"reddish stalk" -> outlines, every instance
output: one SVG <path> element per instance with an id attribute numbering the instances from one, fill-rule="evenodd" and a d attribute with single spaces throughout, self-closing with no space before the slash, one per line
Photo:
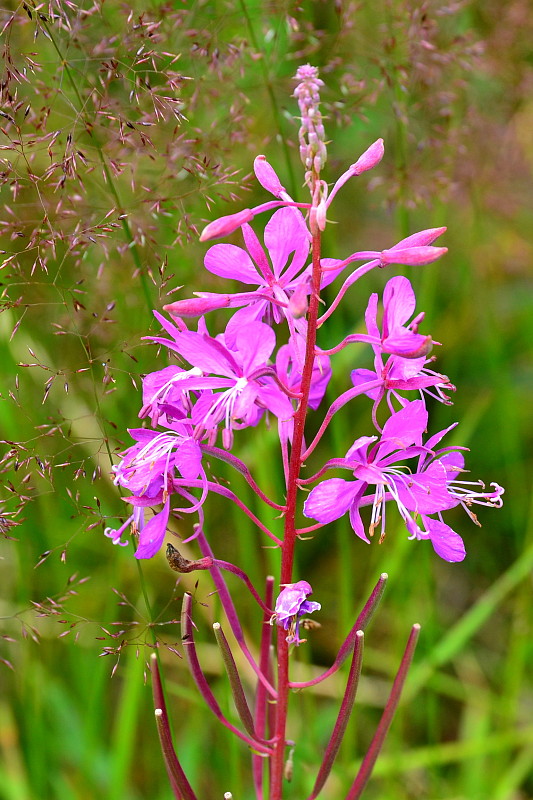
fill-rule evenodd
<path id="1" fill-rule="evenodd" d="M 269 698 L 265 687 L 258 679 L 256 692 L 254 716 L 255 734 L 259 739 L 264 740 L 268 737 L 267 731 L 269 707 Z M 270 682 L 271 676 L 270 663 L 271 657 L 270 653 L 272 639 L 273 627 L 270 623 L 271 614 L 265 613 L 263 617 L 259 666 L 261 672 Z M 252 753 L 252 765 L 254 785 L 257 800 L 263 800 L 264 796 L 263 789 L 263 779 L 265 764 L 265 759 L 256 753 Z M 268 576 L 266 581 L 265 602 L 266 607 L 273 608 L 274 577 Z"/>
<path id="2" fill-rule="evenodd" d="M 294 418 L 294 431 L 288 472 L 284 536 L 282 548 L 281 576 L 280 581 L 281 585 L 291 583 L 293 567 L 295 542 L 297 537 L 296 516 L 298 481 L 303 461 L 302 454 L 305 426 L 315 353 L 316 338 L 319 304 L 321 269 L 320 262 L 321 240 L 320 232 L 315 232 L 312 239 L 312 287 L 308 315 L 308 324 L 305 359 L 302 372 L 301 391 L 302 396 Z M 276 725 L 274 733 L 274 752 L 271 763 L 271 775 L 270 800 L 281 800 L 283 791 L 283 781 L 285 754 L 285 735 L 288 705 L 289 680 L 288 645 L 284 636 L 278 630 L 278 698 L 276 706 Z"/>

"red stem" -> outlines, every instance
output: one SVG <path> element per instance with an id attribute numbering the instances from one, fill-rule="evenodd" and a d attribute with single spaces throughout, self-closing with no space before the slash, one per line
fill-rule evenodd
<path id="1" fill-rule="evenodd" d="M 293 567 L 295 542 L 297 537 L 296 522 L 296 514 L 298 487 L 298 480 L 303 462 L 302 453 L 305 426 L 315 353 L 317 324 L 319 305 L 321 268 L 320 263 L 321 237 L 319 232 L 312 235 L 312 288 L 309 306 L 306 350 L 301 383 L 301 399 L 294 418 L 294 428 L 287 486 L 287 497 L 280 581 L 281 585 L 291 583 Z M 271 775 L 270 800 L 282 800 L 285 753 L 285 737 L 288 703 L 289 681 L 288 645 L 282 632 L 278 629 L 278 698 L 276 706 L 276 724 L 274 734 L 274 752 L 271 762 Z"/>
<path id="2" fill-rule="evenodd" d="M 256 692 L 255 707 L 254 715 L 255 719 L 255 733 L 258 738 L 263 740 L 267 738 L 268 694 L 264 685 L 258 680 Z M 271 614 L 265 613 L 263 617 L 263 626 L 261 638 L 261 643 L 259 667 L 262 674 L 269 679 L 269 670 L 270 652 L 273 628 L 270 624 Z M 256 753 L 252 753 L 253 778 L 257 800 L 263 800 L 263 779 L 265 759 Z M 273 576 L 268 576 L 266 581 L 265 602 L 266 607 L 273 608 L 273 596 L 274 580 Z"/>

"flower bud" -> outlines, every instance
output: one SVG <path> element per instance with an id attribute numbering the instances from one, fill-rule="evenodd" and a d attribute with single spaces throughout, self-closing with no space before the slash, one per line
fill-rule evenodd
<path id="1" fill-rule="evenodd" d="M 384 143 L 382 138 L 380 138 L 370 146 L 350 168 L 350 171 L 353 176 L 356 176 L 375 167 L 382 159 L 384 152 Z"/>
<path id="2" fill-rule="evenodd" d="M 446 253 L 448 249 L 430 246 L 413 247 L 401 248 L 397 247 L 382 251 L 380 255 L 381 266 L 385 266 L 391 264 L 397 264 L 413 266 L 423 265 L 431 263 L 439 258 Z"/>
<path id="3" fill-rule="evenodd" d="M 351 178 L 371 169 L 381 161 L 384 153 L 384 146 L 383 139 L 380 138 L 375 142 L 361 155 L 359 159 L 346 170 L 335 183 L 331 191 L 327 204 L 329 206 L 340 188 Z"/>
<path id="4" fill-rule="evenodd" d="M 296 289 L 289 300 L 288 309 L 293 318 L 298 319 L 304 316 L 308 310 L 308 287 L 306 283 L 301 283 Z"/>
<path id="5" fill-rule="evenodd" d="M 437 228 L 425 229 L 409 236 L 398 243 L 392 248 L 404 249 L 408 247 L 431 245 L 441 235 L 446 232 L 447 228 L 445 227 L 439 227 Z"/>
<path id="6" fill-rule="evenodd" d="M 327 153 L 325 143 L 325 134 L 319 107 L 320 99 L 320 88 L 324 85 L 322 80 L 318 78 L 318 69 L 310 65 L 303 65 L 298 68 L 295 78 L 299 81 L 294 93 L 299 105 L 301 125 L 299 133 L 300 156 L 307 171 L 313 169 L 318 174 L 327 159 Z"/>
<path id="7" fill-rule="evenodd" d="M 320 202 L 316 208 L 315 215 L 315 219 L 319 230 L 324 232 L 326 225 L 326 217 L 327 207 L 326 200 L 324 197 Z"/>
<path id="8" fill-rule="evenodd" d="M 251 209 L 245 209 L 237 213 L 221 217 L 208 224 L 201 233 L 200 240 L 202 242 L 226 236 L 232 233 L 245 223 L 249 222 L 253 219 L 254 215 Z"/>
<path id="9" fill-rule="evenodd" d="M 177 301 L 163 306 L 163 309 L 175 317 L 195 318 L 201 316 L 210 311 L 229 306 L 230 299 L 229 295 L 206 295 Z"/>
<path id="10" fill-rule="evenodd" d="M 264 189 L 265 189 L 276 197 L 281 198 L 283 193 L 286 197 L 286 190 L 282 185 L 274 169 L 266 160 L 265 155 L 258 155 L 254 161 L 254 171 L 257 179 Z"/>

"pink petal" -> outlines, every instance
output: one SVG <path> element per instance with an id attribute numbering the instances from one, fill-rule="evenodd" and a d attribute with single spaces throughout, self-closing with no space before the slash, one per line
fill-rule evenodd
<path id="1" fill-rule="evenodd" d="M 282 208 L 275 212 L 265 227 L 264 240 L 270 255 L 275 275 L 278 279 L 291 254 L 295 252 L 294 261 L 287 279 L 291 278 L 304 266 L 309 250 L 308 232 L 302 214 L 297 209 L 289 208 Z"/>
<path id="2" fill-rule="evenodd" d="M 437 461 L 430 465 L 428 469 L 423 472 L 394 478 L 394 482 L 401 500 L 407 509 L 415 513 L 430 514 L 449 509 L 458 505 L 459 501 L 448 492 L 446 471 L 443 465 Z"/>
<path id="3" fill-rule="evenodd" d="M 173 365 L 150 373 L 143 379 L 143 404 L 150 403 L 155 394 L 167 383 L 176 376 L 187 371 L 179 367 Z"/>
<path id="4" fill-rule="evenodd" d="M 444 455 L 439 459 L 446 471 L 447 477 L 449 481 L 455 478 L 463 472 L 465 463 L 463 454 L 457 451 L 453 451 Z"/>
<path id="5" fill-rule="evenodd" d="M 139 559 L 151 558 L 160 548 L 163 543 L 169 518 L 170 506 L 170 498 L 168 498 L 163 508 L 158 514 L 154 515 L 141 531 L 139 539 L 139 545 L 135 553 L 135 557 Z"/>
<path id="6" fill-rule="evenodd" d="M 375 371 L 360 368 L 352 371 L 350 377 L 355 388 L 371 381 L 376 381 L 377 375 Z M 382 391 L 380 387 L 375 387 L 364 393 L 373 400 L 377 400 Z"/>
<path id="7" fill-rule="evenodd" d="M 253 261 L 258 267 L 263 276 L 263 277 L 272 276 L 272 271 L 269 264 L 268 259 L 262 246 L 258 238 L 253 229 L 249 224 L 242 225 L 242 233 L 245 245 Z"/>
<path id="8" fill-rule="evenodd" d="M 237 420 L 243 420 L 248 424 L 255 425 L 259 419 L 256 408 L 254 406 L 258 396 L 258 387 L 256 382 L 252 382 L 247 384 L 240 393 L 233 407 L 232 414 L 232 419 Z"/>
<path id="9" fill-rule="evenodd" d="M 267 362 L 275 346 L 276 338 L 274 331 L 267 324 L 260 322 L 255 322 L 241 327 L 235 337 L 236 350 L 239 354 L 238 359 L 242 366 L 244 374 L 248 375 L 256 369 L 263 367 Z"/>
<path id="10" fill-rule="evenodd" d="M 262 385 L 258 391 L 258 398 L 262 404 L 280 420 L 290 420 L 294 415 L 294 409 L 289 399 L 276 384 Z"/>
<path id="11" fill-rule="evenodd" d="M 425 357 L 405 359 L 399 356 L 392 356 L 387 362 L 388 372 L 387 377 L 388 381 L 410 381 L 417 376 L 424 367 L 427 361 Z M 441 382 L 438 376 L 433 380 Z M 423 384 L 426 385 L 433 385 L 431 384 Z"/>
<path id="12" fill-rule="evenodd" d="M 308 402 L 309 406 L 314 410 L 318 408 L 324 396 L 328 384 L 332 374 L 329 357 L 325 356 L 317 356 L 313 365 L 312 378 Z"/>
<path id="13" fill-rule="evenodd" d="M 202 452 L 197 442 L 191 439 L 187 439 L 179 446 L 174 459 L 174 464 L 184 479 L 193 479 L 197 478 L 201 470 Z"/>
<path id="14" fill-rule="evenodd" d="M 381 335 L 377 323 L 378 294 L 373 293 L 369 299 L 365 313 L 365 321 L 368 332 L 371 336 L 381 339 Z"/>
<path id="15" fill-rule="evenodd" d="M 384 484 L 388 482 L 381 468 L 373 464 L 360 464 L 354 470 L 354 475 L 360 480 L 370 484 Z"/>
<path id="16" fill-rule="evenodd" d="M 445 560 L 452 563 L 461 562 L 466 557 L 466 552 L 462 538 L 447 525 L 437 520 L 424 518 L 424 522 L 428 531 L 433 548 L 438 555 Z"/>
<path id="17" fill-rule="evenodd" d="M 354 442 L 347 452 L 345 457 L 347 461 L 359 462 L 360 463 L 366 462 L 367 458 L 367 452 L 369 445 L 377 440 L 378 436 L 362 436 L 357 439 Z"/>
<path id="18" fill-rule="evenodd" d="M 279 198 L 282 192 L 285 193 L 285 190 L 280 181 L 273 167 L 269 164 L 264 155 L 258 155 L 254 162 L 254 171 L 257 179 L 262 186 L 264 188 L 278 198 Z"/>
<path id="19" fill-rule="evenodd" d="M 391 416 L 384 425 L 382 435 L 382 443 L 389 439 L 394 445 L 393 449 L 397 449 L 404 448 L 412 444 L 420 445 L 422 442 L 422 433 L 426 430 L 428 418 L 428 414 L 426 409 L 422 400 L 416 400 L 409 403 L 402 409 Z M 380 445 L 380 459 L 383 453 L 392 451 L 387 447 L 382 451 L 383 445 Z"/>
<path id="20" fill-rule="evenodd" d="M 430 450 L 435 450 L 435 445 L 439 443 L 442 438 L 450 431 L 454 429 L 459 423 L 454 421 L 448 428 L 444 428 L 444 430 L 440 431 L 429 438 L 426 443 L 426 447 Z"/>
<path id="21" fill-rule="evenodd" d="M 224 278 L 240 281 L 244 283 L 256 285 L 263 285 L 263 280 L 257 271 L 248 253 L 243 249 L 235 245 L 229 244 L 216 244 L 209 249 L 206 254 L 204 260 L 205 267 L 212 273 Z"/>
<path id="22" fill-rule="evenodd" d="M 226 342 L 230 349 L 235 349 L 235 339 L 238 328 L 243 326 L 260 322 L 267 312 L 270 306 L 269 300 L 259 299 L 236 311 L 230 321 L 235 325 L 235 332 L 232 339 L 226 339 Z"/>
<path id="23" fill-rule="evenodd" d="M 333 478 L 322 482 L 312 490 L 304 504 L 303 512 L 305 516 L 315 519 L 320 522 L 326 523 L 337 519 L 344 515 L 352 503 L 360 482 L 347 481 L 337 478 Z"/>
<path id="24" fill-rule="evenodd" d="M 187 330 L 187 327 L 185 323 L 179 320 L 177 321 L 178 327 L 172 323 L 157 311 L 155 309 L 153 312 L 155 317 L 160 323 L 165 330 L 174 338 L 178 335 L 184 330 Z"/>
<path id="25" fill-rule="evenodd" d="M 383 338 L 386 338 L 395 328 L 403 325 L 412 315 L 414 311 L 416 303 L 415 295 L 410 282 L 407 278 L 401 276 L 397 276 L 388 281 L 383 292 L 384 315 L 383 322 Z"/>
<path id="26" fill-rule="evenodd" d="M 416 359 L 427 356 L 432 351 L 433 343 L 430 336 L 411 332 L 408 328 L 397 327 L 383 340 L 382 345 L 383 352 L 399 356 L 403 358 Z"/>
<path id="27" fill-rule="evenodd" d="M 144 444 L 154 438 L 158 435 L 157 431 L 152 430 L 145 428 L 135 428 L 131 429 L 128 429 L 128 432 L 133 439 Z M 127 452 L 133 448 L 130 448 Z"/>
<path id="28" fill-rule="evenodd" d="M 188 331 L 183 333 L 177 338 L 176 349 L 188 362 L 208 373 L 212 373 L 216 375 L 224 375 L 230 377 L 234 377 L 237 367 L 236 363 L 229 352 L 221 343 L 212 338 Z"/>
<path id="29" fill-rule="evenodd" d="M 370 541 L 367 536 L 361 519 L 359 505 L 359 500 L 364 490 L 362 486 L 360 490 L 356 495 L 354 501 L 350 507 L 349 516 L 351 527 L 359 538 L 370 544 Z"/>
<path id="30" fill-rule="evenodd" d="M 328 270 L 323 272 L 321 278 L 321 289 L 322 289 L 329 285 L 347 266 L 344 260 L 331 258 L 323 258 L 320 263 L 322 268 L 328 268 Z M 331 269 L 337 265 L 341 265 L 336 269 Z M 311 274 L 311 270 L 309 270 L 309 275 Z"/>

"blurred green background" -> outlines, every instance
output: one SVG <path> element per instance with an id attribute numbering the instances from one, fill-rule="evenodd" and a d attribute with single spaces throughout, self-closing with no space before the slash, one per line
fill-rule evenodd
<path id="1" fill-rule="evenodd" d="M 464 538 L 469 556 L 462 564 L 443 564 L 424 543 L 407 542 L 404 529 L 390 530 L 382 547 L 356 541 L 346 519 L 298 547 L 298 576 L 309 579 L 322 606 L 321 627 L 295 657 L 303 674 L 329 664 L 380 571 L 391 574 L 385 599 L 368 633 L 361 689 L 338 763 L 321 797 L 336 800 L 345 795 L 373 732 L 412 622 L 420 622 L 423 630 L 405 697 L 364 797 L 389 799 L 518 800 L 533 797 L 531 586 L 533 543 L 530 502 L 532 418 L 532 311 L 533 13 L 527 0 L 455 2 L 394 0 L 277 2 L 59 3 L 9 5 L 0 11 L 3 57 L 0 151 L 1 203 L 0 428 L 2 481 L 0 515 L 1 596 L 0 796 L 3 800 L 170 799 L 155 727 L 146 662 L 156 639 L 165 671 L 178 752 L 199 797 L 252 799 L 248 752 L 211 718 L 199 700 L 180 654 L 179 607 L 184 588 L 194 591 L 200 658 L 224 711 L 235 718 L 210 625 L 221 614 L 207 574 L 185 576 L 177 583 L 162 554 L 139 568 L 129 548 L 113 548 L 102 528 L 117 525 L 125 507 L 110 479 L 111 457 L 130 443 L 126 428 L 136 426 L 142 374 L 167 365 L 167 355 L 141 339 L 156 330 L 151 309 L 196 290 L 220 291 L 221 281 L 206 272 L 197 233 L 208 220 L 267 199 L 250 174 L 254 155 L 265 153 L 291 193 L 303 199 L 292 76 L 307 61 L 321 69 L 329 151 L 326 179 L 331 182 L 380 135 L 387 154 L 377 169 L 348 184 L 333 207 L 323 253 L 338 258 L 361 248 L 381 249 L 420 229 L 447 224 L 448 257 L 428 267 L 406 270 L 426 317 L 423 329 L 439 342 L 437 367 L 457 385 L 453 408 L 434 404 L 430 410 L 431 433 L 460 420 L 453 442 L 471 447 L 467 460 L 472 476 L 507 487 L 502 511 L 479 510 L 480 529 L 459 510 L 448 519 Z M 310 791 L 342 691 L 344 672 L 328 683 L 294 696 L 288 735 L 295 739 L 294 776 L 286 798 L 302 798 Z M 276 572 L 276 555 L 227 500 L 207 501 L 207 532 L 219 557 L 239 562 L 259 585 L 265 570 Z M 237 450 L 264 489 L 281 497 L 275 430 L 237 436 Z M 330 343 L 361 327 L 368 295 L 395 273 L 371 274 L 351 291 L 323 338 Z M 343 454 L 356 436 L 370 432 L 369 405 L 364 398 L 339 413 L 320 459 Z M 363 347 L 339 355 L 327 398 L 347 388 L 349 369 L 371 363 Z M 260 616 L 230 580 L 250 641 L 259 639 Z M 227 321 L 223 312 L 208 319 L 212 333 Z M 247 494 L 229 470 L 220 477 Z M 190 534 L 190 521 L 176 522 L 178 533 Z"/>

